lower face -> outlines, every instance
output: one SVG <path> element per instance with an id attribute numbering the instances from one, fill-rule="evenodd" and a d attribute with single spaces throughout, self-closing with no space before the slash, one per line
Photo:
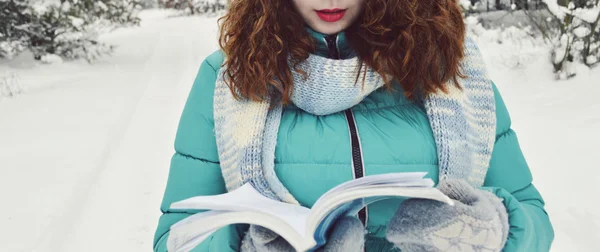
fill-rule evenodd
<path id="1" fill-rule="evenodd" d="M 297 10 L 303 18 L 306 24 L 315 31 L 325 34 L 336 34 L 348 28 L 357 18 L 361 13 L 364 0 L 293 0 L 295 6 Z"/>

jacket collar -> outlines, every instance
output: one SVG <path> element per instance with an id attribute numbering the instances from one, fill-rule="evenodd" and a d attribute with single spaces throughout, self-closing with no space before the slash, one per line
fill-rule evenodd
<path id="1" fill-rule="evenodd" d="M 328 48 L 327 43 L 325 37 L 328 35 L 317 32 L 307 26 L 308 33 L 315 39 L 316 43 L 316 50 L 315 54 L 320 56 L 327 57 L 328 53 Z M 336 41 L 336 45 L 339 52 L 340 57 L 343 59 L 350 58 L 353 51 L 348 42 L 346 37 L 345 32 L 341 32 L 335 35 L 337 35 Z"/>

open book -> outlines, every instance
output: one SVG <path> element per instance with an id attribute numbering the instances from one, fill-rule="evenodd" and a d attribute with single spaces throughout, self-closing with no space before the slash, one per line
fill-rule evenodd
<path id="1" fill-rule="evenodd" d="M 205 210 L 210 210 L 195 214 L 178 222 L 171 226 L 169 238 L 167 242 L 168 252 L 186 252 L 191 250 L 219 229 L 231 224 L 255 224 L 270 229 L 285 239 L 298 251 L 311 251 L 325 244 L 327 233 L 339 217 L 347 215 L 354 216 L 365 206 L 378 201 L 394 197 L 421 198 L 440 201 L 452 205 L 453 201 L 434 187 L 434 182 L 430 179 L 423 178 L 427 173 L 393 173 L 364 177 L 341 184 L 322 195 L 316 202 L 311 209 L 297 205 L 285 203 L 267 198 L 254 189 L 251 184 L 246 184 L 234 191 L 225 194 L 210 196 L 200 196 L 173 203 L 170 209 Z"/>

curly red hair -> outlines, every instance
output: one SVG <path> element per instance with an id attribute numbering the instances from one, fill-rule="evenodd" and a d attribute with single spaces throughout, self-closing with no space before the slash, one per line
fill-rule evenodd
<path id="1" fill-rule="evenodd" d="M 407 97 L 412 99 L 418 94 L 425 96 L 438 91 L 446 91 L 445 84 L 451 81 L 458 87 L 458 78 L 464 77 L 460 71 L 460 62 L 464 56 L 463 45 L 465 37 L 465 28 L 461 11 L 456 0 L 365 0 L 362 13 L 354 24 L 345 31 L 349 42 L 363 63 L 389 79 L 385 79 L 387 87 L 393 89 L 394 83 L 400 83 Z M 220 19 L 221 29 L 219 43 L 226 56 L 224 65 L 227 69 L 224 73 L 228 78 L 228 84 L 237 98 L 263 101 L 271 98 L 275 90 L 283 103 L 288 103 L 293 91 L 293 80 L 292 71 L 297 71 L 297 65 L 315 51 L 315 42 L 305 29 L 304 21 L 293 5 L 292 1 L 270 0 L 242 0 L 232 2 L 227 14 Z M 292 62 L 291 68 L 288 59 Z"/>

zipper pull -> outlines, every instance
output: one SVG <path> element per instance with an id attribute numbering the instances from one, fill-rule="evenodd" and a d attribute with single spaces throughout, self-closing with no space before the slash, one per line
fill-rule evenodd
<path id="1" fill-rule="evenodd" d="M 327 35 L 326 34 L 325 39 L 328 49 L 328 57 L 332 59 L 340 59 L 340 57 L 337 45 L 337 34 L 335 35 Z"/>

